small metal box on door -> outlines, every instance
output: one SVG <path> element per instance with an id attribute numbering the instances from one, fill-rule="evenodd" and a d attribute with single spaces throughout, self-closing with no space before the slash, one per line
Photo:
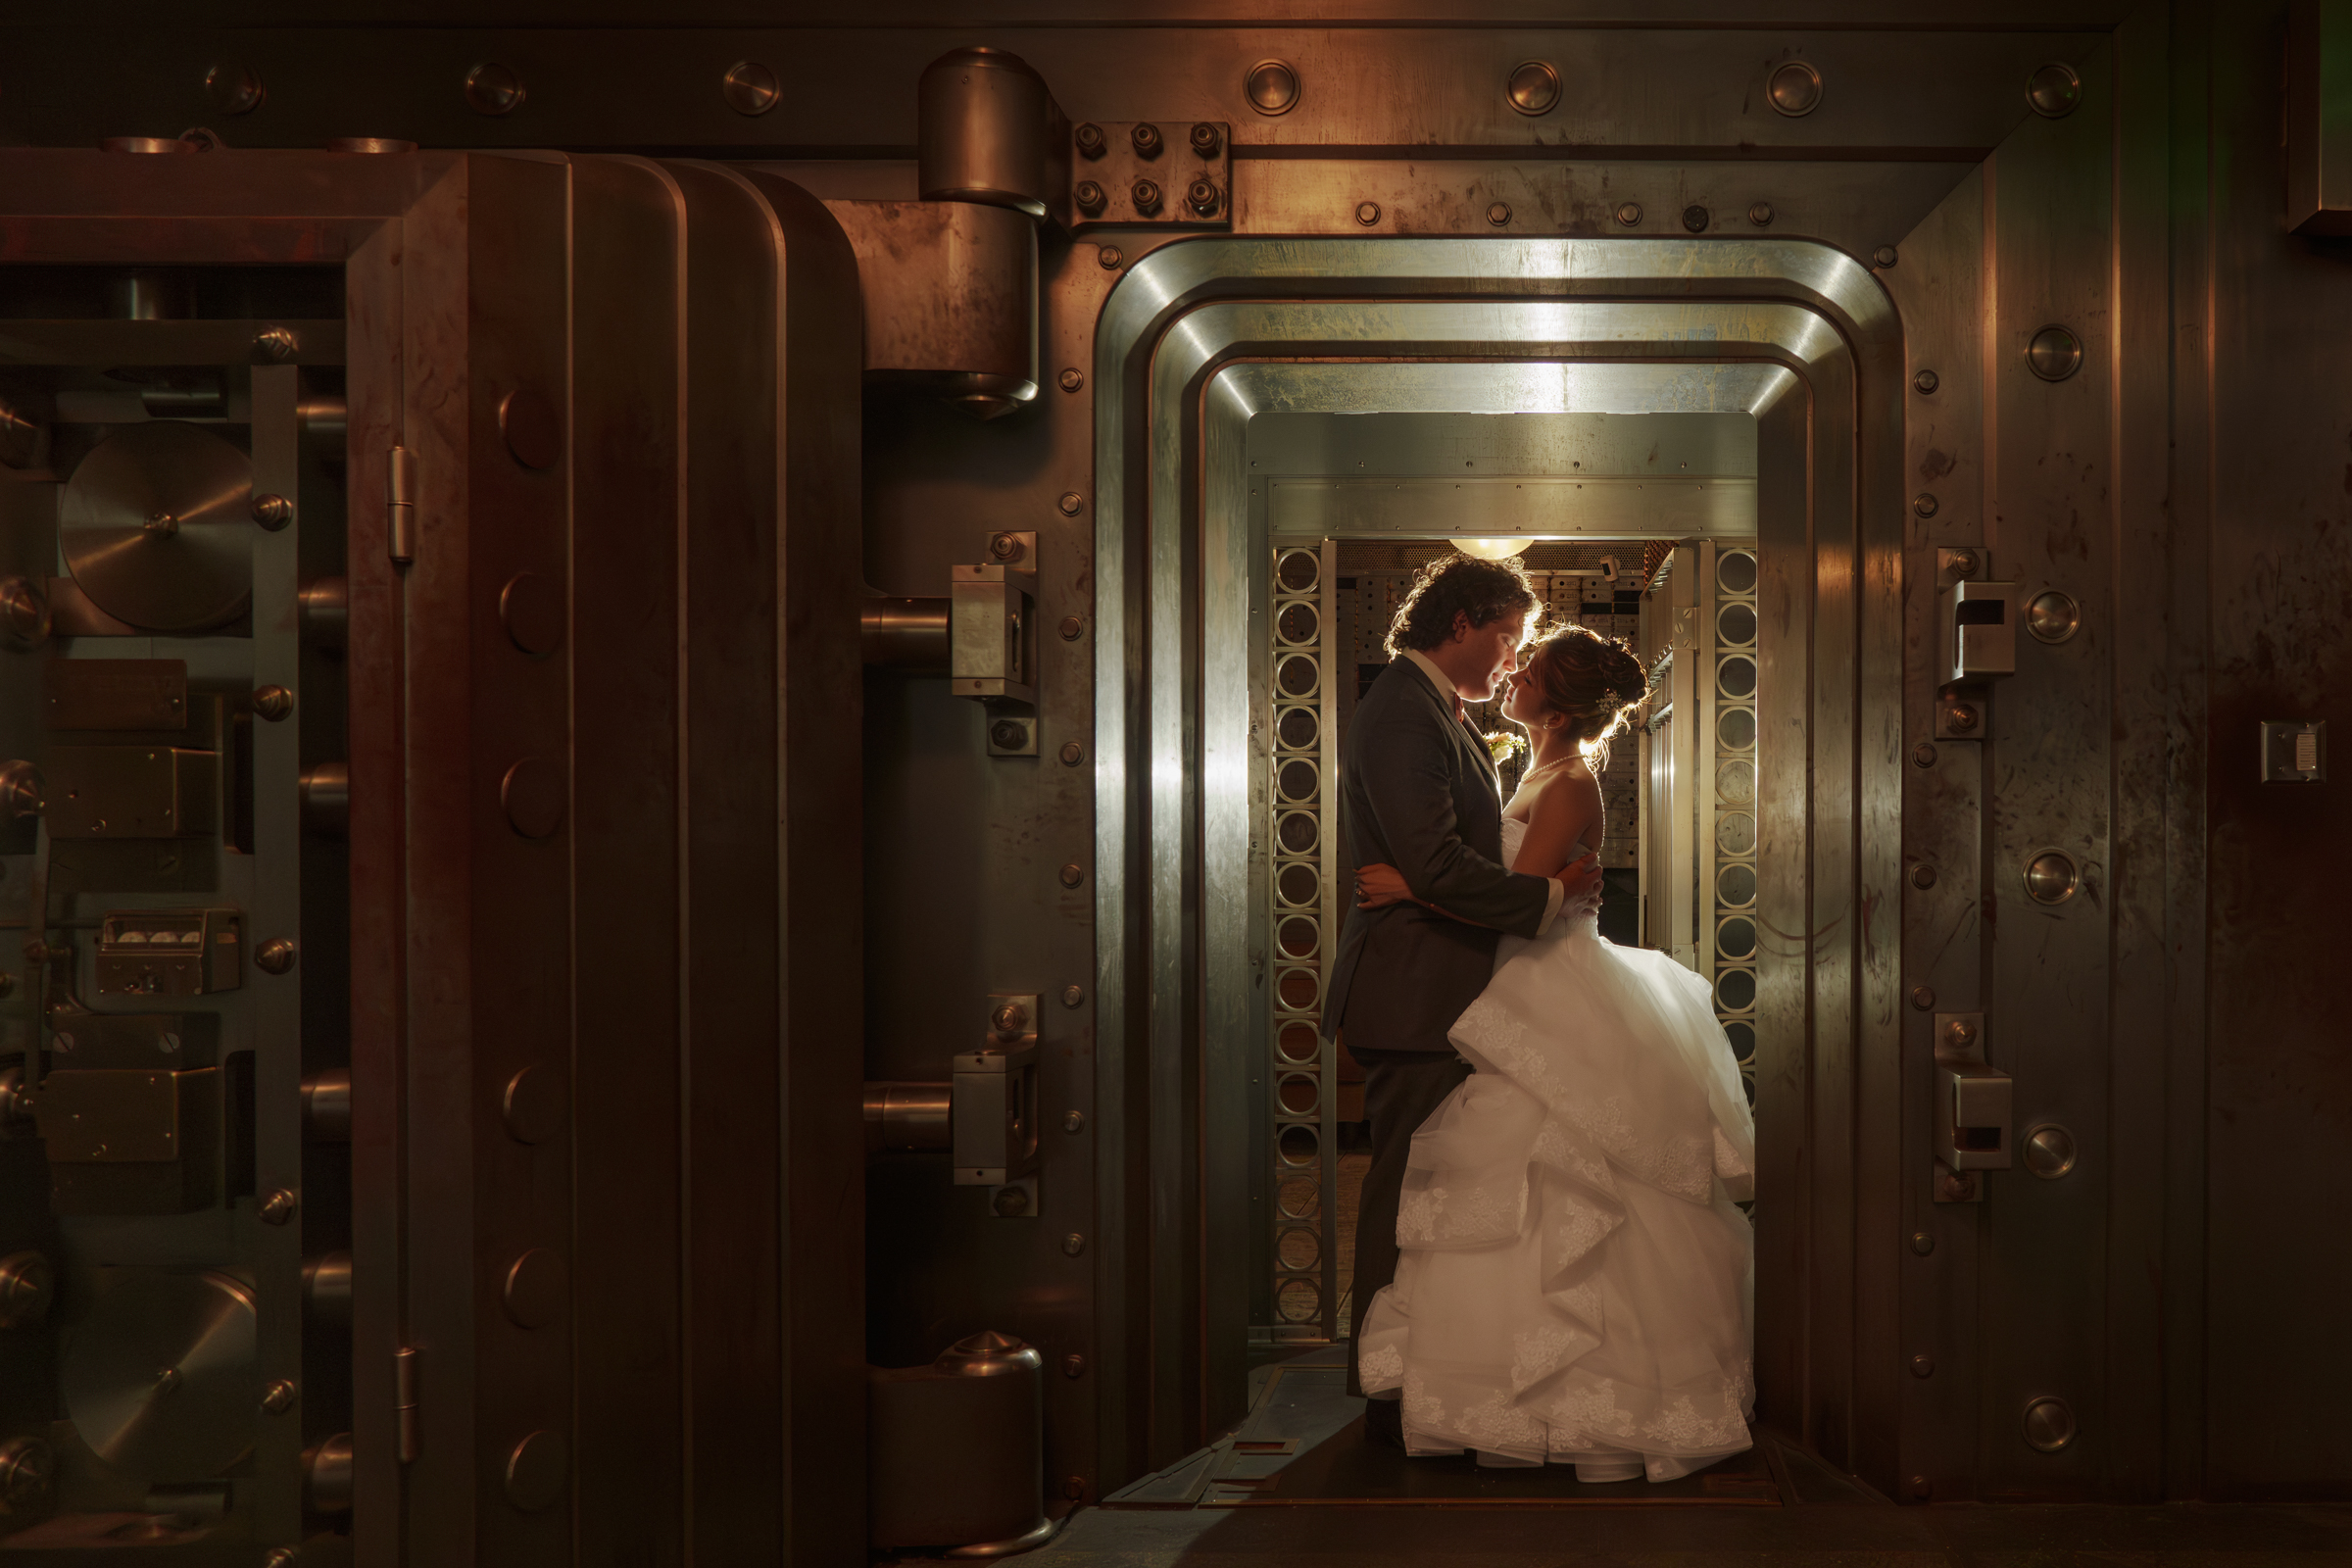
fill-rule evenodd
<path id="1" fill-rule="evenodd" d="M 102 921 L 96 964 L 96 989 L 100 996 L 196 996 L 236 989 L 241 985 L 241 912 L 231 907 L 109 912 Z"/>

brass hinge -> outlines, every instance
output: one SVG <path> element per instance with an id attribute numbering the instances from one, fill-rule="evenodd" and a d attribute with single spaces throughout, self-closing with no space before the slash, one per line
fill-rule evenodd
<path id="1" fill-rule="evenodd" d="M 420 1449 L 420 1353 L 416 1347 L 403 1347 L 395 1352 L 395 1411 L 397 1430 L 397 1455 L 399 1462 L 406 1464 L 417 1459 Z"/>
<path id="2" fill-rule="evenodd" d="M 391 562 L 406 564 L 415 559 L 415 505 L 417 486 L 416 455 L 410 450 L 396 444 L 390 451 L 387 468 L 387 551 Z"/>

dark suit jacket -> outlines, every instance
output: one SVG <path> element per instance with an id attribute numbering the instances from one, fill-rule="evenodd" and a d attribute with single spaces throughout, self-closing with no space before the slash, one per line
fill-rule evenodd
<path id="1" fill-rule="evenodd" d="M 1384 670 L 1357 706 L 1344 748 L 1343 824 L 1355 865 L 1382 862 L 1396 866 L 1414 895 L 1482 924 L 1465 924 L 1409 902 L 1366 911 L 1351 900 L 1322 1015 L 1327 1035 L 1345 1028 L 1349 1049 L 1447 1052 L 1446 1031 L 1488 983 L 1500 934 L 1535 935 L 1549 903 L 1550 879 L 1509 871 L 1501 864 L 1499 781 L 1484 742 L 1412 661 L 1399 657 Z"/>

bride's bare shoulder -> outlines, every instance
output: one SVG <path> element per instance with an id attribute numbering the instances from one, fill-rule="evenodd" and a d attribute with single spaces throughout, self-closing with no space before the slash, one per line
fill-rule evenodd
<path id="1" fill-rule="evenodd" d="M 1581 758 L 1537 781 L 1531 794 L 1529 815 L 1531 820 L 1564 814 L 1577 814 L 1597 808 L 1601 798 L 1597 781 L 1585 760 Z"/>

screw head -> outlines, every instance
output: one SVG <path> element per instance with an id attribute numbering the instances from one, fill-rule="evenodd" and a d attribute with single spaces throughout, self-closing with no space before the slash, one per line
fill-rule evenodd
<path id="1" fill-rule="evenodd" d="M 253 497 L 250 507 L 250 514 L 254 521 L 268 531 L 279 531 L 293 518 L 293 505 L 286 497 L 273 494 L 259 494 Z"/>
<path id="2" fill-rule="evenodd" d="M 1195 214 L 1204 218 L 1213 216 L 1219 207 L 1220 195 L 1217 185 L 1205 178 L 1196 178 L 1187 187 L 1186 200 L 1188 205 Z"/>
<path id="3" fill-rule="evenodd" d="M 1100 213 L 1106 204 L 1106 198 L 1102 186 L 1092 179 L 1078 182 L 1073 189 L 1073 200 L 1079 208 L 1090 215 Z"/>
<path id="4" fill-rule="evenodd" d="M 1933 395 L 1939 387 L 1940 379 L 1936 371 L 1932 368 L 1922 368 L 1914 375 L 1912 383 L 1916 391 L 1923 395 Z"/>
<path id="5" fill-rule="evenodd" d="M 1015 561 L 1022 553 L 1022 542 L 1017 535 L 1009 531 L 1001 531 L 991 537 L 989 548 L 992 558 L 1001 561 Z"/>
<path id="6" fill-rule="evenodd" d="M 1059 634 L 1064 641 L 1074 641 L 1083 635 L 1083 623 L 1079 616 L 1065 616 L 1058 625 Z"/>
<path id="7" fill-rule="evenodd" d="M 1162 137 L 1156 125 L 1151 122 L 1136 122 L 1131 133 L 1131 140 L 1138 155 L 1147 158 L 1156 157 L 1162 148 Z"/>
<path id="8" fill-rule="evenodd" d="M 1936 867 L 1926 864 L 1919 864 L 1912 869 L 1909 880 L 1916 889 L 1925 890 L 1931 889 L 1936 885 L 1938 878 Z"/>
<path id="9" fill-rule="evenodd" d="M 1073 1109 L 1066 1112 L 1062 1120 L 1062 1128 L 1066 1134 L 1075 1135 L 1083 1132 L 1086 1124 L 1086 1118 L 1083 1112 Z"/>
<path id="10" fill-rule="evenodd" d="M 466 103 L 475 113 L 488 117 L 503 117 L 520 107 L 527 95 L 525 85 L 517 74 L 501 64 L 486 62 L 474 67 L 464 79 L 464 95 Z"/>
<path id="11" fill-rule="evenodd" d="M 300 349 L 298 339 L 291 330 L 282 326 L 270 326 L 256 335 L 253 346 L 257 356 L 273 363 L 285 363 L 293 359 Z"/>
<path id="12" fill-rule="evenodd" d="M 1687 231 L 1693 233 L 1703 232 L 1709 225 L 1711 218 L 1708 208 L 1694 204 L 1685 208 L 1681 216 L 1682 222 Z"/>
<path id="13" fill-rule="evenodd" d="M 1086 1359 L 1083 1354 L 1072 1352 L 1063 1356 L 1062 1369 L 1066 1378 L 1077 1378 L 1083 1376 L 1086 1369 Z"/>
<path id="14" fill-rule="evenodd" d="M 1008 1185 L 997 1190 L 992 1199 L 992 1208 L 1000 1217 L 1015 1217 L 1028 1213 L 1030 1206 L 1030 1196 L 1023 1187 Z"/>
<path id="15" fill-rule="evenodd" d="M 1958 549 L 1952 552 L 1950 565 L 1955 576 L 1962 578 L 1973 578 L 1981 567 L 1978 554 L 1972 549 Z"/>
<path id="16" fill-rule="evenodd" d="M 1077 741 L 1071 741 L 1064 744 L 1059 751 L 1059 759 L 1065 766 L 1075 766 L 1082 762 L 1084 756 L 1084 749 Z"/>
<path id="17" fill-rule="evenodd" d="M 266 972 L 274 975 L 282 975 L 292 968 L 296 960 L 296 948 L 292 941 L 282 938 L 273 938 L 262 944 L 255 954 L 254 960 L 257 966 Z"/>
<path id="18" fill-rule="evenodd" d="M 1105 270 L 1117 270 L 1123 265 L 1124 257 L 1119 247 L 1106 245 L 1100 248 L 1098 252 L 1099 263 Z"/>
<path id="19" fill-rule="evenodd" d="M 1952 729 L 1963 734 L 1975 731 L 1979 727 L 1980 717 L 1977 710 L 1972 704 L 1956 703 L 1950 708 L 1947 721 Z"/>
<path id="20" fill-rule="evenodd" d="M 1196 156 L 1205 159 L 1216 156 L 1222 146 L 1222 137 L 1219 127 L 1214 123 L 1203 122 L 1195 123 L 1190 130 L 1189 143 Z"/>
<path id="21" fill-rule="evenodd" d="M 1912 760 L 1915 766 L 1922 768 L 1934 767 L 1937 757 L 1936 748 L 1931 742 L 1921 742 L 1913 748 Z"/>
<path id="22" fill-rule="evenodd" d="M 1769 227 L 1775 219 L 1774 209 L 1769 202 L 1759 201 L 1752 204 L 1748 210 L 1747 217 L 1752 225 L 1759 227 Z"/>
<path id="23" fill-rule="evenodd" d="M 1944 1045 L 1953 1050 L 1966 1050 L 1972 1046 L 1977 1036 L 1976 1027 L 1963 1019 L 1953 1019 L 1944 1029 Z"/>
<path id="24" fill-rule="evenodd" d="M 1876 266 L 1882 269 L 1889 269 L 1896 265 L 1899 256 L 1894 246 L 1883 245 L 1874 250 L 1871 257 Z"/>
<path id="25" fill-rule="evenodd" d="M 1911 1003 L 1915 1009 L 1925 1011 L 1932 1011 L 1936 1003 L 1936 994 L 1932 988 L 1923 985 L 1914 988 L 1911 994 Z"/>
<path id="26" fill-rule="evenodd" d="M 1065 1007 L 1075 1008 L 1083 1004 L 1085 998 L 1085 992 L 1081 986 L 1073 984 L 1062 989 L 1060 999 Z"/>
<path id="27" fill-rule="evenodd" d="M 1381 220 L 1382 211 L 1377 203 L 1365 201 L 1358 204 L 1354 211 L 1355 220 L 1360 225 L 1371 226 L 1376 224 Z"/>
<path id="28" fill-rule="evenodd" d="M 298 1199 L 292 1191 L 281 1188 L 272 1191 L 263 1198 L 257 1206 L 257 1214 L 266 1224 L 284 1225 L 294 1217 L 298 1207 Z"/>
<path id="29" fill-rule="evenodd" d="M 1062 493 L 1057 503 L 1060 511 L 1066 515 L 1076 515 L 1084 504 L 1082 496 L 1075 491 Z"/>
<path id="30" fill-rule="evenodd" d="M 1060 883 L 1066 888 L 1076 889 L 1084 880 L 1084 869 L 1076 863 L 1067 863 L 1061 867 L 1058 874 Z"/>
<path id="31" fill-rule="evenodd" d="M 1081 1233 L 1068 1233 L 1062 1240 L 1061 1247 L 1066 1255 L 1074 1257 L 1080 1255 L 1086 1249 L 1086 1239 Z"/>
<path id="32" fill-rule="evenodd" d="M 1149 179 L 1137 179 L 1131 187 L 1131 201 L 1139 213 L 1149 214 L 1156 212 L 1161 207 L 1161 191 L 1157 183 Z"/>
<path id="33" fill-rule="evenodd" d="M 1028 1028 L 1029 1016 L 1025 1007 L 1016 1003 L 1007 1002 L 999 1005 L 992 1013 L 992 1025 L 1001 1035 L 1016 1035 Z"/>
<path id="34" fill-rule="evenodd" d="M 1642 209 L 1639 202 L 1627 201 L 1616 206 L 1613 215 L 1616 221 L 1622 226 L 1631 227 L 1636 225 L 1642 220 Z"/>
<path id="35" fill-rule="evenodd" d="M 1057 377 L 1058 384 L 1065 393 L 1076 393 L 1085 386 L 1085 378 L 1084 373 L 1075 368 L 1064 368 Z"/>
<path id="36" fill-rule="evenodd" d="M 1935 1368 L 1935 1361 L 1933 1356 L 1924 1352 L 1913 1355 L 1910 1359 L 1910 1369 L 1915 1377 L 1927 1378 L 1933 1375 Z"/>
<path id="37" fill-rule="evenodd" d="M 1074 133 L 1075 144 L 1080 152 L 1088 158 L 1100 158 L 1106 151 L 1106 137 L 1099 125 L 1092 122 L 1084 122 L 1077 126 Z"/>
<path id="38" fill-rule="evenodd" d="M 1933 493 L 1923 492 L 1914 497 L 1913 510 L 1921 518 L 1934 517 L 1939 509 L 1938 499 Z"/>
<path id="39" fill-rule="evenodd" d="M 270 1414 L 282 1414 L 296 1403 L 297 1388 L 293 1382 L 285 1380 L 275 1380 L 268 1386 L 260 1402 L 264 1411 Z"/>
<path id="40" fill-rule="evenodd" d="M 253 695 L 253 710 L 267 721 L 275 722 L 283 719 L 292 712 L 295 705 L 293 693 L 283 686 L 272 684 L 259 688 Z"/>
<path id="41" fill-rule="evenodd" d="M 1505 226 L 1511 221 L 1512 210 L 1508 203 L 1497 201 L 1491 204 L 1487 210 L 1487 219 L 1490 224 L 1498 227 Z"/>
<path id="42" fill-rule="evenodd" d="M 1936 1245 L 1934 1237 L 1926 1231 L 1913 1232 L 1910 1241 L 1910 1246 L 1915 1254 L 1925 1256 L 1933 1253 Z"/>

